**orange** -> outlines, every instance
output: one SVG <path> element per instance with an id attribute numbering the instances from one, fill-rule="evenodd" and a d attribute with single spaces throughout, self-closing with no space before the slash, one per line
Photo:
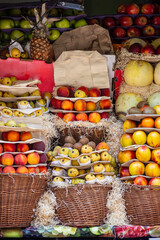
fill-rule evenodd
<path id="1" fill-rule="evenodd" d="M 135 121 L 131 120 L 125 120 L 125 122 L 123 124 L 123 131 L 127 130 L 125 129 L 135 128 L 137 125 Z"/>
<path id="2" fill-rule="evenodd" d="M 153 118 L 149 117 L 142 119 L 141 126 L 144 127 L 150 128 L 154 128 L 155 123 L 154 122 Z"/>
<path id="3" fill-rule="evenodd" d="M 160 129 L 160 117 L 159 117 L 155 119 L 155 128 L 156 128 Z"/>

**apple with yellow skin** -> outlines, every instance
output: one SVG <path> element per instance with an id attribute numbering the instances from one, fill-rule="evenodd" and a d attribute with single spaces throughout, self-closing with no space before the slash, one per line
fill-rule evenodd
<path id="1" fill-rule="evenodd" d="M 35 107 L 35 103 L 34 105 L 33 101 L 29 101 L 30 106 L 33 108 Z"/>
<path id="2" fill-rule="evenodd" d="M 59 155 L 60 154 L 67 156 L 68 156 L 69 152 L 69 149 L 64 147 L 63 149 L 62 147 L 59 151 Z"/>
<path id="3" fill-rule="evenodd" d="M 27 109 L 30 105 L 28 101 L 23 100 L 19 102 L 18 101 L 18 105 L 17 103 L 19 109 Z"/>
<path id="4" fill-rule="evenodd" d="M 17 126 L 15 121 L 11 120 L 9 120 L 6 122 L 6 126 L 11 127 L 16 127 Z"/>
<path id="5" fill-rule="evenodd" d="M 11 57 L 16 58 L 20 58 L 21 54 L 20 50 L 16 48 L 13 48 L 10 53 Z"/>
<path id="6" fill-rule="evenodd" d="M 156 177 L 152 178 L 149 182 L 148 185 L 153 185 L 160 186 L 160 178 Z"/>
<path id="7" fill-rule="evenodd" d="M 104 165 L 105 169 L 105 172 L 114 172 L 114 170 L 113 166 L 109 163 L 108 163 Z"/>
<path id="8" fill-rule="evenodd" d="M 151 177 L 159 177 L 160 175 L 160 166 L 156 163 L 148 163 L 145 168 L 145 175 Z"/>
<path id="9" fill-rule="evenodd" d="M 14 111 L 14 116 L 17 117 L 23 117 L 25 115 L 23 113 L 17 110 Z"/>
<path id="10" fill-rule="evenodd" d="M 100 173 L 101 172 L 104 170 L 104 165 L 100 163 L 98 163 L 93 166 L 93 171 L 96 172 Z"/>
<path id="11" fill-rule="evenodd" d="M 71 177 L 76 177 L 80 174 L 79 173 L 78 169 L 74 168 L 70 168 L 69 170 L 68 168 L 68 176 Z"/>
<path id="12" fill-rule="evenodd" d="M 11 86 L 12 84 L 12 80 L 8 77 L 4 77 L 1 82 L 2 86 L 3 85 Z"/>
<path id="13" fill-rule="evenodd" d="M 16 126 L 19 127 L 27 127 L 27 125 L 23 123 L 20 123 Z"/>
<path id="14" fill-rule="evenodd" d="M 85 182 L 85 180 L 83 179 L 77 178 L 75 178 L 71 180 L 71 184 L 75 185 L 80 184 L 84 184 Z"/>
<path id="15" fill-rule="evenodd" d="M 46 103 L 44 99 L 40 99 L 36 101 L 36 106 L 41 107 L 41 106 L 45 106 Z"/>
<path id="16" fill-rule="evenodd" d="M 1 101 L 0 102 L 0 106 L 5 107 L 6 107 L 6 103 Z"/>
<path id="17" fill-rule="evenodd" d="M 99 175 L 96 175 L 96 178 L 101 181 L 104 180 L 105 180 L 105 176 L 101 174 L 97 174 Z"/>
<path id="18" fill-rule="evenodd" d="M 48 108 L 44 106 L 42 108 L 42 112 L 45 113 L 48 111 Z"/>
<path id="19" fill-rule="evenodd" d="M 7 108 L 3 108 L 2 111 L 3 116 L 6 117 L 11 117 L 13 115 L 12 110 Z"/>
<path id="20" fill-rule="evenodd" d="M 52 168 L 53 175 L 58 176 L 59 176 L 63 175 L 64 171 L 65 170 L 59 167 L 53 167 L 53 170 Z"/>
<path id="21" fill-rule="evenodd" d="M 71 158 L 77 158 L 79 155 L 79 151 L 77 149 L 73 149 L 69 151 L 68 156 Z"/>
<path id="22" fill-rule="evenodd" d="M 157 105 L 153 107 L 158 115 L 159 113 L 160 115 L 160 105 Z"/>
<path id="23" fill-rule="evenodd" d="M 80 165 L 83 164 L 89 164 L 90 163 L 90 159 L 89 156 L 81 156 L 79 160 Z"/>
<path id="24" fill-rule="evenodd" d="M 86 170 L 84 169 L 80 169 L 79 171 L 79 175 L 85 174 L 86 172 Z"/>
<path id="25" fill-rule="evenodd" d="M 60 177 L 54 177 L 53 180 L 53 182 L 64 182 L 64 179 Z"/>
<path id="26" fill-rule="evenodd" d="M 2 97 L 3 96 L 3 92 L 1 90 L 0 92 L 0 97 Z"/>
<path id="27" fill-rule="evenodd" d="M 29 95 L 32 96 L 41 96 L 40 92 L 38 89 L 34 91 Z"/>
<path id="28" fill-rule="evenodd" d="M 102 161 L 109 161 L 110 156 L 108 152 L 106 151 L 105 151 L 101 153 L 100 157 Z"/>
<path id="29" fill-rule="evenodd" d="M 99 153 L 92 153 L 90 156 L 91 162 L 100 161 L 101 157 Z"/>
<path id="30" fill-rule="evenodd" d="M 16 97 L 12 94 L 8 92 L 5 92 L 3 95 L 3 97 L 8 98 L 13 98 Z"/>
<path id="31" fill-rule="evenodd" d="M 81 149 L 81 153 L 89 153 L 93 151 L 93 148 L 91 146 L 87 145 L 83 145 Z"/>
<path id="32" fill-rule="evenodd" d="M 43 96 L 43 97 L 46 101 L 48 99 L 51 100 L 52 98 L 52 94 L 49 92 L 45 92 Z"/>
<path id="33" fill-rule="evenodd" d="M 43 113 L 42 109 L 37 110 L 35 111 L 36 117 L 41 116 Z"/>
<path id="34" fill-rule="evenodd" d="M 136 158 L 141 161 L 144 162 L 148 162 L 151 158 L 151 150 L 146 146 L 140 146 L 136 151 Z"/>
<path id="35" fill-rule="evenodd" d="M 78 161 L 76 160 L 72 160 L 71 164 L 72 162 L 72 166 L 80 166 Z"/>
<path id="36" fill-rule="evenodd" d="M 96 179 L 95 175 L 93 174 L 87 174 L 85 177 L 86 181 L 91 181 Z"/>
<path id="37" fill-rule="evenodd" d="M 22 93 L 21 97 L 28 97 L 29 96 L 29 92 L 27 92 L 23 94 Z"/>
<path id="38" fill-rule="evenodd" d="M 5 126 L 5 123 L 2 121 L 0 121 L 0 126 Z"/>
<path id="39" fill-rule="evenodd" d="M 85 92 L 81 90 L 76 90 L 75 94 L 74 95 L 75 98 L 83 98 L 87 97 Z"/>
<path id="40" fill-rule="evenodd" d="M 12 84 L 17 81 L 18 81 L 16 77 L 15 76 L 11 76 L 10 79 L 12 82 Z"/>
<path id="41" fill-rule="evenodd" d="M 70 166 L 71 164 L 71 160 L 66 158 L 62 158 L 61 160 L 60 158 L 60 164 L 66 166 Z M 56 158 L 56 160 L 57 160 L 57 159 Z"/>

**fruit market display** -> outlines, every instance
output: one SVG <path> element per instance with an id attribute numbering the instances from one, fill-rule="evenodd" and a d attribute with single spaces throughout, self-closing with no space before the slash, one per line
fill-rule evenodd
<path id="1" fill-rule="evenodd" d="M 115 172 L 116 163 L 114 158 L 108 153 L 109 147 L 106 142 L 100 142 L 97 146 L 95 142 L 91 141 L 86 137 L 82 136 L 78 142 L 71 136 L 65 136 L 65 142 L 64 146 L 56 146 L 53 151 L 47 153 L 48 157 L 48 161 L 50 161 L 50 166 L 53 167 L 52 171 L 52 175 L 54 176 L 53 180 L 53 184 L 58 184 L 65 181 L 72 184 L 91 183 L 89 184 L 100 183 L 104 184 L 110 181 L 110 179 L 108 176 L 114 176 Z"/>
<path id="2" fill-rule="evenodd" d="M 111 108 L 110 91 L 108 88 L 103 89 L 95 88 L 87 89 L 87 88 L 83 86 L 78 88 L 79 89 L 75 89 L 72 87 L 62 86 L 57 88 L 57 92 L 53 99 L 51 100 L 50 107 L 51 105 L 50 111 L 54 113 L 57 113 L 58 116 L 62 118 L 64 122 L 75 121 L 88 121 L 93 123 L 97 123 L 98 122 L 103 118 L 108 118 L 109 116 L 109 112 L 111 112 Z"/>

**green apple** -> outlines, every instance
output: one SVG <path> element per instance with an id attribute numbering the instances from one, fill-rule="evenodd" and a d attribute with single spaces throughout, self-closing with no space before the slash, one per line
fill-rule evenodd
<path id="1" fill-rule="evenodd" d="M 55 25 L 57 28 L 70 28 L 70 23 L 67 19 L 63 19 L 61 20 L 56 22 Z"/>
<path id="2" fill-rule="evenodd" d="M 26 20 L 24 19 L 20 21 L 20 26 L 21 28 L 25 28 L 26 29 L 31 28 L 30 23 Z"/>
<path id="3" fill-rule="evenodd" d="M 9 10 L 9 15 L 12 16 L 21 16 L 22 14 L 21 9 L 18 9 L 14 8 Z"/>
<path id="4" fill-rule="evenodd" d="M 3 32 L 3 36 L 2 34 L 3 38 L 3 40 L 8 41 L 10 40 L 10 34 Z"/>
<path id="5" fill-rule="evenodd" d="M 70 27 L 73 28 L 76 22 L 75 18 L 74 20 L 71 20 L 70 23 Z"/>
<path id="6" fill-rule="evenodd" d="M 75 28 L 82 27 L 82 26 L 86 26 L 87 24 L 86 20 L 85 19 L 82 19 L 78 20 L 75 24 Z"/>
<path id="7" fill-rule="evenodd" d="M 1 19 L 0 22 L 0 29 L 9 29 L 14 27 L 14 21 L 10 19 Z"/>
<path id="8" fill-rule="evenodd" d="M 59 13 L 58 14 L 58 9 L 56 8 L 52 8 L 51 10 L 50 8 L 49 15 L 53 17 L 57 17 Z"/>
<path id="9" fill-rule="evenodd" d="M 24 33 L 21 31 L 17 30 L 13 30 L 10 35 L 10 38 L 14 40 L 17 39 L 19 40 L 17 41 L 21 41 L 20 42 L 24 40 Z"/>
<path id="10" fill-rule="evenodd" d="M 59 32 L 57 29 L 53 29 L 49 31 L 49 40 L 54 41 L 59 38 L 60 34 L 60 30 Z"/>
<path id="11" fill-rule="evenodd" d="M 15 20 L 14 23 L 14 27 L 18 28 L 20 25 L 20 21 L 19 20 Z"/>

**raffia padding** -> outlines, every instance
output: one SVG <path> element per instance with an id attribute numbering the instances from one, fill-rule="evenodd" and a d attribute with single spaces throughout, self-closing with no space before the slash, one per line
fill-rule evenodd
<path id="1" fill-rule="evenodd" d="M 128 186 L 129 185 L 125 186 L 125 191 L 124 196 L 126 209 L 127 215 L 130 219 L 130 224 L 137 225 L 152 226 L 156 225 L 160 225 L 160 206 L 159 202 L 160 196 L 160 187 L 148 186 L 134 186 L 136 185 Z"/>
<path id="2" fill-rule="evenodd" d="M 118 52 L 116 58 L 116 62 L 114 67 L 115 71 L 117 69 L 125 70 L 124 69 L 128 63 L 129 62 L 132 60 L 142 60 L 152 63 L 158 63 L 160 60 L 160 55 L 154 55 L 146 54 L 148 55 L 144 54 L 132 53 L 128 52 L 128 50 L 124 48 L 122 48 L 121 51 Z"/>
<path id="3" fill-rule="evenodd" d="M 119 94 L 126 93 L 133 93 L 137 94 L 143 98 L 145 100 L 147 100 L 150 95 L 156 92 L 160 92 L 160 86 L 156 84 L 152 83 L 151 85 L 144 87 L 136 87 L 127 85 L 125 81 L 122 81 L 121 86 L 120 84 Z"/>
<path id="4" fill-rule="evenodd" d="M 26 227 L 30 226 L 30 224 L 34 214 L 33 211 L 42 194 L 43 194 L 46 189 L 47 184 L 48 180 L 46 176 L 42 176 L 20 175 L 14 175 L 10 176 L 7 174 L 1 174 L 0 177 L 0 228 Z"/>
<path id="5" fill-rule="evenodd" d="M 56 197 L 57 202 L 58 206 L 57 211 L 58 218 L 61 222 L 61 224 L 69 226 L 81 227 L 98 226 L 102 225 L 107 214 L 106 204 L 108 192 L 111 190 L 111 186 L 107 185 L 89 185 L 85 184 L 87 185 L 82 185 L 72 186 L 65 188 L 52 187 L 52 190 Z"/>

